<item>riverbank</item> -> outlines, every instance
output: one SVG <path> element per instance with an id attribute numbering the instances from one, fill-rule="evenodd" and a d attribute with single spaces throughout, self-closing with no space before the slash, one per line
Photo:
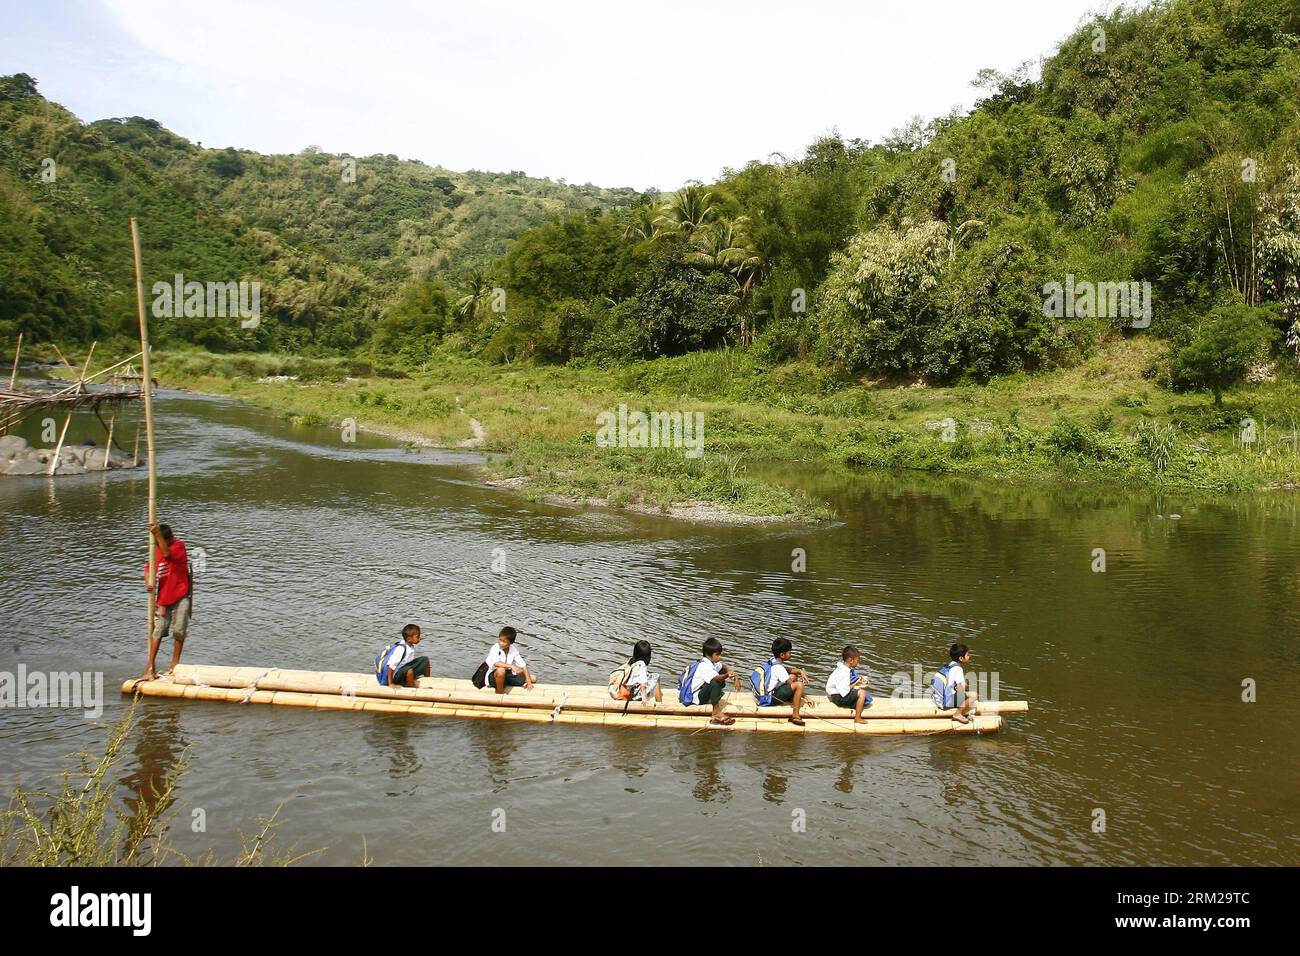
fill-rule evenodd
<path id="1" fill-rule="evenodd" d="M 477 448 L 489 454 L 484 479 L 537 500 L 590 503 L 710 520 L 824 520 L 830 509 L 807 495 L 754 475 L 750 467 L 771 461 L 805 463 L 814 468 L 906 469 L 1016 481 L 1090 482 L 1231 494 L 1296 487 L 1300 468 L 1300 384 L 1293 368 L 1277 368 L 1271 380 L 1231 390 L 1217 408 L 1208 395 L 1171 393 L 1149 380 L 1163 353 L 1162 342 L 1113 342 L 1076 368 L 944 388 L 844 382 L 809 362 L 768 367 L 742 352 L 701 353 L 610 369 L 491 364 L 440 354 L 418 369 L 385 369 L 355 360 L 185 352 L 157 354 L 156 375 L 164 386 L 229 395 L 313 425 L 354 420 L 356 427 L 415 443 Z M 597 415 L 618 419 L 620 405 L 629 419 L 636 412 L 703 416 L 702 454 L 693 458 L 690 447 L 601 447 Z"/>
<path id="2" fill-rule="evenodd" d="M 574 507 L 606 507 L 712 524 L 811 523 L 834 517 L 830 509 L 803 492 L 749 477 L 748 467 L 758 456 L 714 445 L 714 432 L 721 425 L 717 401 L 688 407 L 683 401 L 649 408 L 635 396 L 609 390 L 609 377 L 597 371 L 532 367 L 496 367 L 453 357 L 426 372 L 380 369 L 358 362 L 274 356 L 221 356 L 204 353 L 161 353 L 155 357 L 155 373 L 160 385 L 232 397 L 275 411 L 301 424 L 340 426 L 349 419 L 357 429 L 411 444 L 485 451 L 484 481 L 517 492 L 531 500 Z M 704 453 L 665 441 L 662 447 L 602 447 L 596 443 L 596 416 L 605 410 L 616 415 L 619 403 L 650 411 L 699 412 L 705 416 Z"/>

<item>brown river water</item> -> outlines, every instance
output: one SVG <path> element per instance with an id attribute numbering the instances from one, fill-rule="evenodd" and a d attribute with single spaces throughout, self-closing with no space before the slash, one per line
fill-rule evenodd
<path id="1" fill-rule="evenodd" d="M 975 670 L 1005 698 L 1031 701 L 1000 735 L 860 738 L 528 725 L 146 699 L 122 774 L 129 809 L 182 747 L 192 762 L 179 788 L 171 839 L 181 852 L 230 860 L 261 817 L 281 806 L 279 838 L 326 864 L 359 864 L 364 842 L 376 864 L 685 864 L 709 855 L 724 864 L 1295 864 L 1300 858 L 1300 760 L 1288 690 L 1300 684 L 1300 498 L 1293 494 L 1224 499 L 927 478 L 911 474 L 836 475 L 789 465 L 777 474 L 832 501 L 840 520 L 820 527 L 702 527 L 654 517 L 540 506 L 478 483 L 470 453 L 407 451 L 372 436 L 344 445 L 337 430 L 296 425 L 232 401 L 162 392 L 159 399 L 160 514 L 202 559 L 186 662 L 362 671 L 408 620 L 421 623 L 436 673 L 468 677 L 502 623 L 522 630 L 521 651 L 545 681 L 602 683 L 638 637 L 653 641 L 656 667 L 669 681 L 713 634 L 746 671 L 784 634 L 820 686 L 844 643 L 856 643 L 877 693 L 918 667 L 932 672 L 956 639 L 972 646 Z M 103 714 L 67 708 L 0 707 L 0 787 L 48 782 L 82 748 L 97 753 L 126 704 L 117 687 L 144 667 L 144 471 L 60 478 L 0 478 L 0 672 L 103 672 Z M 71 441 L 99 433 L 93 419 L 75 422 Z M 1106 571 L 1094 571 L 1096 548 L 1105 549 Z M 791 570 L 800 547 L 807 570 Z"/>

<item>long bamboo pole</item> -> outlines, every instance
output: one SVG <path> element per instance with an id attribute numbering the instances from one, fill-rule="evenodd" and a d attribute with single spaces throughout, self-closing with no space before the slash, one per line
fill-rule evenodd
<path id="1" fill-rule="evenodd" d="M 73 413 L 69 410 L 59 437 L 54 454 L 51 459 L 48 472 L 48 476 L 53 476 L 58 465 L 62 447 Z"/>
<path id="2" fill-rule="evenodd" d="M 83 390 L 85 378 L 94 352 L 97 345 L 97 341 L 93 341 L 91 346 L 81 372 L 75 385 L 76 390 L 78 394 Z"/>
<path id="3" fill-rule="evenodd" d="M 109 466 L 109 457 L 111 453 L 113 436 L 113 430 L 115 423 L 115 414 L 110 419 L 102 464 L 100 470 L 107 470 Z"/>
<path id="4" fill-rule="evenodd" d="M 13 392 L 16 382 L 16 377 L 19 364 L 19 360 L 24 333 L 20 332 L 18 337 L 13 366 L 9 383 L 9 390 Z"/>
<path id="5" fill-rule="evenodd" d="M 157 552 L 152 529 L 156 521 L 156 463 L 152 406 L 152 385 L 147 318 L 145 305 L 141 253 L 138 225 L 134 216 L 130 220 L 136 284 L 137 307 L 141 346 L 142 376 L 142 391 L 144 404 L 148 477 L 148 520 L 150 528 L 148 536 L 147 613 L 147 646 L 153 635 L 156 597 L 157 567 Z"/>

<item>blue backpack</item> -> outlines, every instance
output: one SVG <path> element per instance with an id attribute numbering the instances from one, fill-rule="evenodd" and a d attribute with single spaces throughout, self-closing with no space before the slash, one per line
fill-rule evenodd
<path id="1" fill-rule="evenodd" d="M 773 705 L 772 686 L 772 669 L 776 663 L 775 658 L 773 658 L 759 668 L 753 670 L 750 677 L 750 681 L 758 706 L 769 706 Z"/>
<path id="2" fill-rule="evenodd" d="M 950 663 L 939 669 L 932 680 L 931 691 L 931 696 L 938 707 L 945 709 L 955 707 L 955 689 L 948 680 L 949 672 L 954 664 Z"/>
<path id="3" fill-rule="evenodd" d="M 679 678 L 680 687 L 679 694 L 679 700 L 682 705 L 687 706 L 691 706 L 696 704 L 691 687 L 694 675 L 701 661 L 696 659 L 690 666 Z"/>
<path id="4" fill-rule="evenodd" d="M 396 641 L 387 646 L 377 657 L 375 661 L 375 674 L 379 684 L 383 686 L 388 686 L 388 676 L 386 662 L 391 652 L 404 641 Z"/>

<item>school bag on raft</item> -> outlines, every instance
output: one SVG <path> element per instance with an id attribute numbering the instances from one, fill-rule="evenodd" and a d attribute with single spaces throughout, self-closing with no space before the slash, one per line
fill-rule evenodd
<path id="1" fill-rule="evenodd" d="M 694 675 L 701 661 L 697 659 L 690 667 L 679 676 L 679 702 L 685 706 L 692 706 L 697 703 L 692 692 L 691 687 Z"/>
<path id="2" fill-rule="evenodd" d="M 630 700 L 632 693 L 631 689 L 627 684 L 633 668 L 633 662 L 629 662 L 610 673 L 608 683 L 610 698 L 617 700 Z"/>
<path id="3" fill-rule="evenodd" d="M 388 676 L 386 662 L 389 656 L 396 647 L 404 642 L 402 641 L 397 641 L 388 645 L 377 657 L 375 663 L 375 675 L 379 684 L 383 686 L 388 686 Z"/>
<path id="4" fill-rule="evenodd" d="M 771 706 L 774 701 L 772 693 L 772 669 L 776 662 L 773 658 L 759 668 L 754 669 L 750 676 L 750 681 L 758 706 Z"/>
<path id="5" fill-rule="evenodd" d="M 953 665 L 949 663 L 939 669 L 932 680 L 931 689 L 931 697 L 940 708 L 947 709 L 955 707 L 955 689 L 948 680 L 949 673 Z"/>

